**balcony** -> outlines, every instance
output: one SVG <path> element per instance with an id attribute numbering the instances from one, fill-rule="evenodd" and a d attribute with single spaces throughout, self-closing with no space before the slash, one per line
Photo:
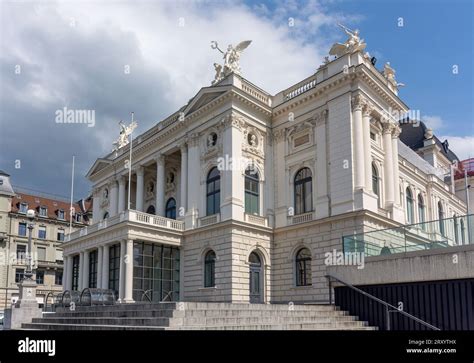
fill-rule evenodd
<path id="1" fill-rule="evenodd" d="M 438 220 L 386 229 L 367 232 L 343 237 L 343 251 L 350 253 L 357 252 L 364 253 L 365 257 L 387 255 L 454 246 L 472 244 L 474 243 L 474 215 L 465 215 L 452 218 Z"/>
<path id="2" fill-rule="evenodd" d="M 290 224 L 298 224 L 308 222 L 313 220 L 314 218 L 314 213 L 313 211 L 301 214 L 299 214 L 294 216 L 290 216 L 289 219 Z"/>
<path id="3" fill-rule="evenodd" d="M 219 213 L 208 216 L 202 217 L 198 219 L 198 227 L 203 227 L 214 224 L 220 222 L 220 213 Z"/>
<path id="4" fill-rule="evenodd" d="M 245 213 L 244 216 L 244 220 L 249 223 L 266 227 L 268 227 L 268 219 L 264 217 L 258 215 Z"/>
<path id="5" fill-rule="evenodd" d="M 142 212 L 134 210 L 126 210 L 113 217 L 101 221 L 92 225 L 84 227 L 79 230 L 74 232 L 71 234 L 66 236 L 65 240 L 69 241 L 86 236 L 98 231 L 118 224 L 124 222 L 130 222 L 137 223 L 144 226 L 152 226 L 159 227 L 174 231 L 184 231 L 184 222 L 175 220 Z"/>

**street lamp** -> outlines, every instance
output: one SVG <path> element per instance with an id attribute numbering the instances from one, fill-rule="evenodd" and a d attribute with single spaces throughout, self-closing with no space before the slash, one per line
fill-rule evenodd
<path id="1" fill-rule="evenodd" d="M 24 280 L 32 280 L 33 272 L 33 262 L 32 239 L 32 231 L 34 227 L 34 223 L 33 222 L 35 218 L 36 214 L 34 210 L 33 209 L 29 209 L 26 214 L 27 217 L 29 222 L 27 227 L 28 229 L 28 238 L 27 261 L 28 263 L 26 271 L 24 275 Z"/>

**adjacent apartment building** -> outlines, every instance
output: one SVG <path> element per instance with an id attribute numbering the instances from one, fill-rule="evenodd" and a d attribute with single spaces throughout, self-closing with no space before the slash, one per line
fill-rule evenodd
<path id="1" fill-rule="evenodd" d="M 18 297 L 18 284 L 23 278 L 27 261 L 25 257 L 28 243 L 28 220 L 26 216 L 27 209 L 33 209 L 36 213 L 32 234 L 32 246 L 35 269 L 34 277 L 38 285 L 37 298 L 39 303 L 43 304 L 45 296 L 50 292 L 62 292 L 63 276 L 63 258 L 62 245 L 69 228 L 70 203 L 64 200 L 53 199 L 42 194 L 25 193 L 13 188 L 9 176 L 6 172 L 0 171 L 0 252 L 1 256 L 0 273 L 0 310 L 10 306 Z M 73 216 L 72 231 L 76 230 L 88 224 L 90 216 L 87 212 L 90 202 L 86 202 L 81 206 L 75 203 Z"/>

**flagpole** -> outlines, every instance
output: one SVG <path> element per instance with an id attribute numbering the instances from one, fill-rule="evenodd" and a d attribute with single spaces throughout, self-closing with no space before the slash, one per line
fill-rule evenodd
<path id="1" fill-rule="evenodd" d="M 129 173 L 128 192 L 128 208 L 126 209 L 130 210 L 131 204 L 131 198 L 130 200 L 131 192 L 131 177 L 132 161 L 132 157 L 133 137 L 133 127 L 132 130 L 130 134 L 130 146 L 129 165 Z M 134 121 L 134 112 L 131 113 L 132 117 L 132 125 Z"/>
<path id="2" fill-rule="evenodd" d="M 74 179 L 75 161 L 75 156 L 73 155 L 72 165 L 71 184 L 70 206 L 70 210 L 69 232 L 69 236 L 72 232 L 72 221 L 73 203 L 73 199 L 74 183 Z"/>

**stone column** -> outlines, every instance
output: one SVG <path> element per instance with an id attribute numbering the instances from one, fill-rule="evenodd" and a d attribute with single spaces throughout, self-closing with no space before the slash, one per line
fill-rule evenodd
<path id="1" fill-rule="evenodd" d="M 125 205 L 126 203 L 125 195 L 126 197 L 125 189 L 126 191 L 126 181 L 125 177 L 121 176 L 118 181 L 119 186 L 118 191 L 118 214 L 126 209 Z"/>
<path id="2" fill-rule="evenodd" d="M 125 241 L 126 245 L 126 254 L 127 258 L 123 260 L 128 262 L 125 263 L 125 279 L 124 298 L 123 302 L 128 303 L 134 303 L 133 296 L 133 240 L 129 239 Z"/>
<path id="3" fill-rule="evenodd" d="M 385 154 L 384 167 L 384 181 L 386 197 L 386 207 L 391 207 L 394 202 L 394 185 L 393 178 L 394 180 L 393 170 L 392 143 L 392 134 L 393 124 L 388 122 L 383 124 L 383 145 Z"/>
<path id="4" fill-rule="evenodd" d="M 365 173 L 364 152 L 363 127 L 362 120 L 362 109 L 364 104 L 364 100 L 361 95 L 357 95 L 352 98 L 353 126 L 354 138 L 353 136 L 354 158 L 354 183 L 356 189 L 362 189 L 365 185 L 364 177 Z"/>
<path id="5" fill-rule="evenodd" d="M 394 200 L 396 205 L 400 205 L 399 180 L 399 164 L 398 143 L 398 139 L 401 132 L 401 128 L 396 124 L 393 129 L 392 138 L 392 154 L 393 170 L 394 192 Z M 416 199 L 416 196 L 413 197 Z"/>
<path id="6" fill-rule="evenodd" d="M 156 190 L 156 205 L 155 207 L 156 211 L 156 215 L 164 216 L 165 212 L 165 200 L 164 202 L 165 194 L 165 156 L 160 153 L 156 156 L 157 167 Z"/>
<path id="7" fill-rule="evenodd" d="M 205 198 L 205 194 L 203 193 L 201 184 L 202 174 L 200 157 L 199 136 L 196 134 L 190 134 L 188 140 L 188 172 L 187 170 L 189 184 L 187 182 L 187 210 L 185 218 L 185 228 L 188 230 L 196 227 L 197 223 L 197 217 L 205 215 L 206 210 L 201 208 L 202 202 Z"/>
<path id="8" fill-rule="evenodd" d="M 103 259 L 102 254 L 103 256 L 103 246 L 99 246 L 98 248 L 97 263 L 97 288 L 102 288 L 102 275 Z"/>
<path id="9" fill-rule="evenodd" d="M 85 251 L 83 252 L 84 256 L 84 262 L 83 266 L 84 270 L 82 277 L 82 289 L 90 287 L 89 286 L 89 251 Z"/>
<path id="10" fill-rule="evenodd" d="M 143 166 L 139 166 L 136 172 L 137 178 L 136 199 L 136 210 L 139 211 L 143 211 L 144 191 L 144 170 Z"/>
<path id="11" fill-rule="evenodd" d="M 316 145 L 316 155 L 315 172 L 316 184 L 316 196 L 315 211 L 317 219 L 327 217 L 329 216 L 329 203 L 327 181 L 328 177 L 327 159 L 326 128 L 328 110 L 324 110 L 316 116 L 314 134 L 314 138 Z"/>
<path id="12" fill-rule="evenodd" d="M 69 255 L 71 256 L 68 256 L 68 273 L 66 282 L 66 286 L 67 290 L 71 290 L 72 288 L 73 269 L 73 256 Z"/>
<path id="13" fill-rule="evenodd" d="M 220 207 L 221 220 L 226 220 L 230 219 L 239 220 L 243 220 L 244 216 L 244 170 L 240 167 L 242 159 L 242 143 L 248 141 L 243 139 L 243 130 L 245 126 L 245 120 L 239 115 L 233 112 L 226 116 L 224 123 L 223 140 L 223 157 L 228 160 L 232 166 L 220 171 L 221 175 L 221 209 Z"/>
<path id="14" fill-rule="evenodd" d="M 108 289 L 109 287 L 109 245 L 104 245 L 103 247 L 102 262 L 102 280 L 101 287 L 104 289 Z"/>
<path id="15" fill-rule="evenodd" d="M 370 128 L 370 124 L 371 114 L 374 108 L 373 105 L 367 102 L 364 106 L 363 111 L 363 137 L 364 153 L 365 175 L 365 187 L 367 191 L 372 191 L 372 164 L 371 147 Z"/>
<path id="16" fill-rule="evenodd" d="M 117 182 L 116 180 L 112 180 L 110 184 L 109 191 L 110 204 L 109 207 L 109 217 L 113 217 L 113 216 L 117 215 L 118 211 L 118 197 L 119 199 Z"/>
<path id="17" fill-rule="evenodd" d="M 100 202 L 101 202 L 100 198 L 101 194 L 100 195 L 100 190 L 96 188 L 93 192 L 93 207 L 92 222 L 93 224 L 96 223 L 102 219 L 102 217 L 100 214 Z"/>
<path id="18" fill-rule="evenodd" d="M 78 286 L 77 288 L 79 291 L 82 290 L 84 270 L 84 252 L 80 252 L 79 259 L 79 269 Z"/>
<path id="19" fill-rule="evenodd" d="M 120 302 L 123 302 L 124 297 L 125 281 L 125 265 L 126 245 L 126 240 L 121 240 L 120 243 L 120 269 L 119 273 L 120 277 L 119 284 L 119 298 Z"/>
<path id="20" fill-rule="evenodd" d="M 187 209 L 187 194 L 188 176 L 187 178 L 188 170 L 188 155 L 187 146 L 184 142 L 181 146 L 181 175 L 180 180 L 181 184 L 180 195 L 180 203 L 178 207 L 178 217 L 185 217 L 180 215 L 179 215 L 181 206 L 183 208 L 185 213 Z"/>

